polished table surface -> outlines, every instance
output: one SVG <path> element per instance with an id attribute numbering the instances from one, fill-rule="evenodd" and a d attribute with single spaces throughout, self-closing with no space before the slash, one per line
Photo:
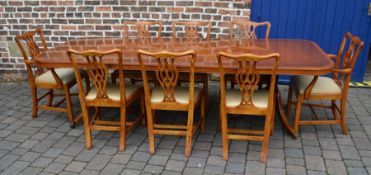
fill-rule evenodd
<path id="1" fill-rule="evenodd" d="M 262 55 L 276 52 L 280 54 L 280 62 L 277 70 L 277 74 L 296 75 L 304 74 L 309 75 L 321 75 L 330 73 L 334 63 L 318 45 L 311 41 L 301 40 L 280 39 L 258 40 L 219 39 L 183 39 L 161 38 L 135 39 L 119 38 L 85 38 L 81 39 L 70 40 L 64 43 L 60 44 L 33 59 L 38 65 L 51 68 L 62 67 L 71 67 L 69 59 L 65 51 L 70 48 L 80 51 L 94 49 L 104 51 L 116 48 L 122 49 L 124 69 L 135 70 L 141 70 L 137 60 L 137 50 L 139 49 L 153 52 L 166 50 L 169 51 L 179 51 L 194 50 L 197 55 L 195 67 L 195 72 L 219 72 L 216 56 L 217 53 L 221 51 L 234 54 L 239 54 L 250 53 Z M 293 127 L 287 118 L 279 91 L 276 87 L 276 106 L 283 124 L 286 129 L 295 137 L 295 133 Z M 180 71 L 186 71 L 189 67 L 189 60 L 178 60 L 177 65 Z M 257 65 L 262 74 L 266 70 L 270 70 L 272 66 L 271 62 L 263 62 Z M 231 61 L 224 61 L 226 71 L 236 69 L 238 64 Z M 113 67 L 118 64 L 116 58 L 107 58 L 106 63 Z M 150 67 L 156 64 L 153 59 L 147 59 L 143 59 L 145 65 Z M 79 65 L 84 66 L 84 59 L 77 59 Z"/>
<path id="2" fill-rule="evenodd" d="M 67 48 L 71 48 L 80 51 L 91 49 L 95 49 L 104 51 L 116 48 L 122 49 L 123 53 L 123 59 L 124 69 L 135 70 L 141 70 L 137 60 L 137 50 L 139 49 L 153 52 L 165 50 L 170 51 L 180 51 L 193 50 L 197 53 L 196 66 L 196 72 L 219 72 L 216 56 L 218 52 L 222 51 L 235 54 L 252 53 L 262 55 L 275 52 L 279 53 L 281 57 L 277 72 L 279 74 L 296 75 L 301 74 L 320 75 L 329 73 L 334 64 L 333 62 L 315 42 L 304 40 L 276 39 L 247 40 L 231 39 L 187 39 L 157 38 L 138 39 L 110 38 L 81 38 L 67 41 L 64 43 L 56 44 L 54 48 L 50 49 L 34 59 L 37 65 L 48 67 L 72 67 L 66 53 Z M 189 60 L 180 60 L 176 64 L 185 71 L 186 71 Z M 263 71 L 271 68 L 271 62 L 263 62 L 257 66 Z M 231 60 L 224 62 L 226 68 L 235 69 L 237 65 Z M 118 62 L 113 58 L 108 58 L 106 63 L 114 66 Z M 144 59 L 145 65 L 150 66 L 155 65 L 154 60 Z M 77 62 L 81 65 L 84 65 L 83 59 Z"/>

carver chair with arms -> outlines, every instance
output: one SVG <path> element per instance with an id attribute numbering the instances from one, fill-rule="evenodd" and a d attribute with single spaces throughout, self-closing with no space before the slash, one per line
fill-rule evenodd
<path id="1" fill-rule="evenodd" d="M 154 154 L 155 146 L 154 135 L 160 134 L 163 135 L 178 135 L 186 137 L 185 148 L 185 153 L 186 157 L 190 156 L 192 144 L 192 135 L 196 132 L 199 127 L 202 129 L 204 128 L 205 114 L 205 96 L 204 91 L 200 88 L 194 88 L 194 68 L 196 59 L 196 55 L 194 51 L 187 51 L 179 53 L 176 53 L 164 51 L 155 53 L 139 50 L 138 53 L 138 60 L 141 66 L 142 73 L 143 77 L 145 97 L 147 120 L 149 140 L 149 149 L 151 154 Z M 156 110 L 184 111 L 187 112 L 187 125 L 162 124 L 158 124 L 155 119 Z M 186 59 L 190 69 L 189 78 L 189 87 L 182 87 L 178 86 L 179 76 L 179 70 L 175 62 L 180 59 Z M 147 75 L 147 66 L 144 64 L 143 59 L 151 59 L 157 63 L 155 68 L 156 74 L 156 80 L 158 85 L 151 88 L 149 85 Z M 201 119 L 194 125 L 194 111 L 199 105 L 201 109 Z"/>
<path id="2" fill-rule="evenodd" d="M 21 35 L 17 35 L 15 39 L 17 44 L 20 49 L 26 65 L 30 87 L 31 87 L 32 97 L 32 117 L 35 118 L 37 117 L 39 109 L 47 110 L 51 110 L 61 112 L 66 112 L 68 117 L 69 122 L 71 127 L 75 127 L 76 122 L 78 122 L 81 117 L 74 117 L 72 109 L 71 95 L 78 95 L 70 93 L 70 88 L 76 84 L 76 81 L 73 70 L 72 68 L 51 68 L 46 70 L 39 66 L 34 62 L 34 58 L 40 55 L 44 52 L 48 50 L 43 34 L 42 30 L 38 27 L 36 30 L 27 32 Z M 38 98 L 37 89 L 45 89 L 49 91 Z M 64 98 L 57 103 L 53 104 L 53 100 L 54 96 L 64 96 Z M 39 105 L 39 101 L 45 98 L 44 97 L 48 98 L 46 105 Z M 42 44 L 42 48 L 41 49 L 35 39 L 38 34 Z M 64 93 L 60 94 L 56 94 L 54 90 L 63 90 Z M 66 100 L 66 108 L 59 107 Z M 85 78 L 86 84 L 90 84 L 88 78 Z M 31 69 L 35 66 L 37 68 L 35 72 Z M 86 77 L 84 74 L 81 76 Z"/>
<path id="3" fill-rule="evenodd" d="M 347 32 L 343 38 L 337 55 L 328 55 L 335 60 L 335 65 L 332 71 L 332 78 L 317 76 L 296 76 L 291 79 L 290 84 L 288 98 L 286 115 L 289 116 L 291 111 L 292 99 L 293 93 L 296 97 L 296 105 L 294 121 L 293 125 L 295 133 L 298 133 L 300 125 L 338 124 L 341 125 L 342 131 L 344 134 L 348 134 L 348 130 L 346 124 L 346 104 L 349 88 L 349 84 L 354 66 L 361 51 L 364 45 L 360 38 L 352 35 L 351 33 Z M 320 119 L 315 112 L 314 107 L 329 108 L 332 110 L 333 119 Z M 312 110 L 314 120 L 301 120 L 301 113 L 302 105 L 309 106 Z M 327 100 L 331 100 L 331 105 L 316 104 L 310 103 L 303 103 L 305 100 L 310 101 Z M 337 101 L 340 101 L 340 107 L 338 106 Z"/>
<path id="4" fill-rule="evenodd" d="M 217 56 L 220 73 L 220 112 L 219 114 L 222 133 L 223 155 L 223 159 L 228 160 L 229 139 L 262 141 L 262 148 L 260 160 L 265 163 L 268 148 L 269 138 L 273 131 L 274 126 L 275 106 L 275 90 L 276 72 L 279 61 L 279 54 L 275 53 L 261 56 L 250 54 L 234 55 L 222 52 L 219 52 Z M 242 129 L 236 128 L 228 128 L 228 114 L 241 115 L 252 115 L 265 118 L 264 126 L 263 130 Z M 229 72 L 233 72 L 239 89 L 227 89 L 225 82 L 226 70 L 223 64 L 223 60 L 232 60 L 239 65 L 238 69 Z M 264 73 L 272 75 L 270 79 L 271 83 L 268 90 L 258 90 L 258 84 L 262 73 L 257 66 L 260 63 L 268 61 L 272 63 L 271 70 Z"/>
<path id="5" fill-rule="evenodd" d="M 84 124 L 86 142 L 86 146 L 89 150 L 92 146 L 92 141 L 91 130 L 117 131 L 120 133 L 119 150 L 122 151 L 125 149 L 126 137 L 127 133 L 133 130 L 145 116 L 144 105 L 143 88 L 135 85 L 125 85 L 122 57 L 122 51 L 118 49 L 103 52 L 94 50 L 89 50 L 80 52 L 70 49 L 66 52 L 73 66 L 79 89 L 79 95 Z M 115 69 L 118 70 L 119 78 L 119 85 L 108 83 L 108 76 L 110 67 L 105 63 L 104 59 L 110 59 L 112 58 L 116 58 L 117 62 Z M 127 108 L 131 106 L 136 100 L 141 100 L 141 113 L 137 118 L 132 121 L 128 121 L 127 112 Z M 108 120 L 101 115 L 100 109 L 101 107 L 110 108 L 118 108 L 120 111 L 119 121 L 114 119 Z M 93 82 L 93 86 L 89 91 L 85 91 L 81 81 L 81 69 L 85 69 L 89 77 Z M 77 62 L 82 59 L 87 62 L 86 66 L 79 66 Z M 89 116 L 89 108 L 94 108 L 95 112 L 91 119 Z"/>

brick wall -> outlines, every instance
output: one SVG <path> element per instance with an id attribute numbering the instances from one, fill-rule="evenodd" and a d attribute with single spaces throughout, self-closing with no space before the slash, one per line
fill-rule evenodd
<path id="1" fill-rule="evenodd" d="M 52 47 L 56 43 L 62 42 L 68 39 L 79 37 L 110 36 L 119 37 L 123 37 L 123 23 L 127 20 L 161 20 L 165 23 L 164 30 L 165 35 L 171 33 L 170 22 L 178 20 L 193 20 L 212 21 L 212 36 L 217 37 L 225 31 L 228 21 L 236 18 L 248 20 L 250 15 L 250 0 L 0 0 L 0 80 L 26 79 L 23 61 L 14 42 L 14 37 L 18 34 L 40 27 L 43 29 L 45 37 L 48 47 Z"/>

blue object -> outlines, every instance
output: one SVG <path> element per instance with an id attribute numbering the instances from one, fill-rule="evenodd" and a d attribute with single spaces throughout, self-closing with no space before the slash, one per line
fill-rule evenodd
<path id="1" fill-rule="evenodd" d="M 359 36 L 364 42 L 365 46 L 360 55 L 354 68 L 352 76 L 352 81 L 362 82 L 363 80 L 368 59 L 371 37 L 371 16 L 368 16 L 368 7 L 371 0 L 252 0 L 251 15 L 251 21 L 270 21 L 272 25 L 270 34 L 270 38 L 279 38 L 302 39 L 310 40 L 316 42 L 326 53 L 337 54 L 343 35 L 348 31 L 355 35 Z M 281 76 L 278 82 L 288 82 L 288 76 Z M 258 37 L 262 37 L 265 33 L 258 31 Z"/>

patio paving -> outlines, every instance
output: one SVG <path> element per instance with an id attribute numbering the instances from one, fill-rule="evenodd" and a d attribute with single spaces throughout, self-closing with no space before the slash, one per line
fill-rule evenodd
<path id="1" fill-rule="evenodd" d="M 232 141 L 230 147 L 230 156 L 228 162 L 222 159 L 221 133 L 217 130 L 218 106 L 218 87 L 215 83 L 210 85 L 209 100 L 209 109 L 206 121 L 206 131 L 195 133 L 191 158 L 186 159 L 184 155 L 184 138 L 169 136 L 160 136 L 155 139 L 157 143 L 155 155 L 150 155 L 148 151 L 147 131 L 145 126 L 141 126 L 128 136 L 126 150 L 118 153 L 118 134 L 111 132 L 94 132 L 93 149 L 89 150 L 85 148 L 85 141 L 82 124 L 74 129 L 70 129 L 65 113 L 59 113 L 46 111 L 40 112 L 38 118 L 31 119 L 31 97 L 30 88 L 26 82 L 19 83 L 0 83 L 0 170 L 1 174 L 112 174 L 255 174 L 371 174 L 371 88 L 352 88 L 348 94 L 347 119 L 350 135 L 343 135 L 339 126 L 309 126 L 301 127 L 301 135 L 295 140 L 284 131 L 277 117 L 274 134 L 270 140 L 268 155 L 268 162 L 264 164 L 259 162 L 260 154 L 260 142 Z M 258 118 L 246 117 L 239 118 L 231 117 L 231 126 L 259 128 L 262 124 L 262 120 Z M 163 121 L 177 122 L 184 121 L 184 115 L 164 112 L 158 115 L 164 116 Z M 75 112 L 79 112 L 78 98 L 73 97 Z M 326 117 L 331 111 L 315 110 Z M 310 110 L 304 108 L 303 116 L 309 116 Z M 116 113 L 116 111 L 107 110 L 104 115 Z M 281 91 L 287 92 L 287 87 L 281 86 Z M 284 97 L 288 94 L 284 93 Z"/>

